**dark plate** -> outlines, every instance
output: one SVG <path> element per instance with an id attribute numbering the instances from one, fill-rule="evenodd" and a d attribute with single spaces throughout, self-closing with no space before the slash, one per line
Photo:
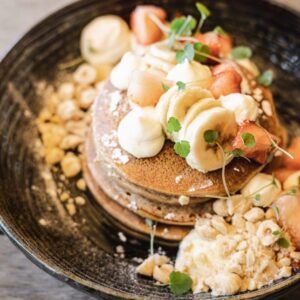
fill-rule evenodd
<path id="1" fill-rule="evenodd" d="M 0 65 L 0 222 L 3 229 L 13 242 L 36 264 L 54 276 L 93 295 L 107 299 L 117 298 L 146 299 L 173 299 L 167 288 L 154 286 L 151 280 L 139 278 L 134 274 L 135 264 L 131 257 L 146 257 L 148 244 L 130 237 L 125 244 L 126 259 L 120 259 L 113 255 L 116 245 L 120 244 L 117 234 L 118 230 L 112 225 L 90 195 L 86 194 L 89 201 L 73 218 L 69 217 L 61 203 L 55 199 L 55 180 L 46 183 L 47 171 L 40 157 L 34 152 L 37 133 L 34 121 L 42 105 L 36 91 L 36 81 L 43 79 L 52 82 L 57 75 L 57 64 L 79 55 L 78 44 L 80 31 L 85 24 L 96 16 L 109 13 L 118 14 L 127 19 L 130 12 L 139 1 L 128 1 L 116 0 L 110 1 L 88 0 L 75 3 L 55 13 L 36 26 L 19 41 L 6 56 Z M 263 1 L 243 0 L 209 1 L 213 14 L 206 25 L 209 29 L 215 24 L 220 24 L 237 38 L 238 43 L 248 45 L 255 51 L 255 59 L 276 71 L 276 82 L 272 87 L 278 109 L 284 121 L 293 133 L 299 130 L 300 40 L 300 18 L 289 12 Z M 295 286 L 300 277 L 299 273 L 292 277 L 275 283 L 257 291 L 242 294 L 231 298 L 238 299 L 257 298 Z M 165 7 L 171 15 L 176 12 L 195 13 L 193 1 L 148 1 Z M 210 294 L 198 294 L 194 299 L 210 299 Z M 45 219 L 49 225 L 42 226 L 38 223 L 41 218 Z M 73 180 L 68 186 L 76 193 Z M 183 299 L 192 299 L 191 294 Z M 48 188 L 54 195 L 47 193 Z"/>

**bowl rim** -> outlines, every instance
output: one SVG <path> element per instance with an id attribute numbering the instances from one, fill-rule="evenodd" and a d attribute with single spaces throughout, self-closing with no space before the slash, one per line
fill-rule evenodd
<path id="1" fill-rule="evenodd" d="M 0 213 L 0 229 L 16 247 L 20 249 L 29 260 L 41 269 L 57 279 L 66 283 L 76 289 L 96 297 L 100 295 L 104 297 L 109 295 L 118 299 L 135 299 L 139 300 L 154 299 L 150 296 L 139 296 L 135 294 L 123 291 L 119 291 L 109 287 L 106 287 L 100 284 L 95 284 L 88 280 L 83 279 L 65 269 L 60 268 L 57 264 L 51 266 L 47 260 L 42 254 L 26 245 L 19 233 L 9 223 L 5 221 Z M 0 52 L 0 68 L 3 63 L 11 54 L 14 49 L 35 32 L 38 28 L 55 19 L 61 17 L 65 14 L 70 14 L 72 10 L 77 10 L 86 6 L 92 5 L 97 0 L 75 0 L 75 2 L 60 7 L 38 21 L 27 29 L 25 33 L 19 35 L 10 45 Z M 230 296 L 223 296 L 215 297 L 218 299 L 259 299 L 266 296 L 278 296 L 288 292 L 286 291 L 300 285 L 300 272 L 299 272 L 283 280 L 253 291 L 238 294 Z M 290 6 L 282 3 L 274 2 L 274 0 L 260 0 L 261 4 L 270 5 L 284 11 L 292 16 L 300 19 L 300 11 L 293 10 Z M 188 299 L 184 296 L 182 297 L 177 297 L 177 299 Z M 110 6 L 113 2 L 119 0 L 110 0 Z M 199 299 L 195 293 L 196 300 Z"/>

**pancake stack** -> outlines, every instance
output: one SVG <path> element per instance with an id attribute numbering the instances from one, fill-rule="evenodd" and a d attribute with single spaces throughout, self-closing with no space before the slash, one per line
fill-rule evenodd
<path id="1" fill-rule="evenodd" d="M 224 196 L 225 192 L 222 180 L 221 170 L 212 171 L 205 174 L 191 168 L 184 159 L 175 154 L 172 143 L 168 140 L 159 154 L 151 158 L 137 159 L 122 149 L 118 143 L 117 134 L 118 124 L 130 110 L 129 102 L 125 92 L 117 91 L 108 80 L 103 85 L 100 93 L 93 106 L 91 129 L 86 141 L 86 149 L 84 173 L 88 186 L 103 209 L 118 223 L 122 224 L 131 231 L 140 234 L 150 234 L 150 229 L 145 223 L 146 218 L 157 222 L 156 236 L 168 241 L 178 242 L 190 231 L 198 216 L 212 211 L 211 204 L 208 200 L 214 196 Z M 248 161 L 242 158 L 235 158 L 226 168 L 226 182 L 231 193 L 237 192 L 254 176 L 264 167 L 253 161 Z M 261 100 L 269 103 L 270 110 L 267 114 L 261 109 L 260 122 L 268 131 L 285 141 L 285 131 L 281 126 L 276 113 L 271 93 L 268 89 L 256 85 L 255 81 L 249 79 L 249 86 L 251 86 L 251 94 L 260 89 L 263 95 L 257 105 L 261 106 Z M 179 199 L 189 197 L 189 205 L 181 205 Z"/>

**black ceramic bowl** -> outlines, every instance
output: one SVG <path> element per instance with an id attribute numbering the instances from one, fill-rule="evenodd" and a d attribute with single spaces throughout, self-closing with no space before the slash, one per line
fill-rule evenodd
<path id="1" fill-rule="evenodd" d="M 34 263 L 56 277 L 95 296 L 107 299 L 117 298 L 126 299 L 173 299 L 167 288 L 155 286 L 151 280 L 139 278 L 133 273 L 136 265 L 131 257 L 143 257 L 147 255 L 148 244 L 130 237 L 124 244 L 127 259 L 120 259 L 113 255 L 116 245 L 120 244 L 117 234 L 118 230 L 109 221 L 88 192 L 85 196 L 89 201 L 72 219 L 66 212 L 60 201 L 55 198 L 55 172 L 53 181 L 45 180 L 49 174 L 42 160 L 34 150 L 38 135 L 34 121 L 42 105 L 36 89 L 37 80 L 54 81 L 58 72 L 57 64 L 79 56 L 78 48 L 80 32 L 84 25 L 96 16 L 104 14 L 118 14 L 127 20 L 131 10 L 142 1 L 109 0 L 111 1 L 87 0 L 75 3 L 55 13 L 37 25 L 21 39 L 3 59 L 0 65 L 0 223 L 3 230 L 9 237 Z M 275 70 L 276 80 L 272 87 L 278 109 L 283 120 L 293 133 L 299 130 L 300 40 L 300 17 L 264 1 L 244 0 L 221 0 L 219 1 L 203 1 L 212 9 L 212 15 L 205 26 L 210 29 L 215 24 L 221 25 L 236 38 L 238 43 L 248 45 L 253 49 L 257 62 Z M 279 281 L 258 291 L 243 293 L 231 298 L 236 299 L 258 298 L 291 288 L 300 280 L 300 274 L 296 274 L 290 278 Z M 194 1 L 184 0 L 148 1 L 163 6 L 172 15 L 178 11 L 195 14 Z M 188 295 L 177 299 L 209 299 L 210 293 L 194 295 Z M 40 226 L 39 219 L 47 220 L 46 226 Z M 69 187 L 76 193 L 71 180 Z"/>

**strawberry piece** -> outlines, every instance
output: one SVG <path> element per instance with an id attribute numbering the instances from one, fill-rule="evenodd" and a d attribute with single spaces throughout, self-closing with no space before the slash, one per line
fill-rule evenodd
<path id="1" fill-rule="evenodd" d="M 130 20 L 131 28 L 136 37 L 138 42 L 143 45 L 148 45 L 155 42 L 159 41 L 162 37 L 163 34 L 160 28 L 149 18 L 149 14 L 153 14 L 159 18 L 163 23 L 166 18 L 166 12 L 162 8 L 150 5 L 141 5 L 136 7 L 134 11 L 131 13 Z"/>
<path id="2" fill-rule="evenodd" d="M 240 93 L 241 89 L 240 85 L 242 80 L 242 78 L 238 72 L 236 71 L 232 65 L 224 63 L 224 64 L 217 65 L 217 66 L 213 68 L 212 72 L 214 80 L 212 84 L 210 89 L 213 94 L 215 98 L 219 98 L 220 96 L 224 96 L 233 93 Z"/>
<path id="3" fill-rule="evenodd" d="M 294 138 L 290 146 L 287 150 L 294 158 L 295 159 L 292 159 L 285 155 L 284 158 L 283 163 L 288 169 L 299 170 L 300 170 L 300 136 Z"/>
<path id="4" fill-rule="evenodd" d="M 233 141 L 232 145 L 234 149 L 242 149 L 245 157 L 250 158 L 256 161 L 261 164 L 265 163 L 267 159 L 268 153 L 271 147 L 272 142 L 267 133 L 266 130 L 259 126 L 253 122 L 249 121 L 245 121 L 239 128 L 237 135 Z M 241 136 L 244 133 L 249 133 L 253 135 L 255 140 L 255 145 L 250 148 L 245 145 Z M 270 134 L 269 134 L 274 141 L 278 141 L 276 137 Z"/>
<path id="5" fill-rule="evenodd" d="M 228 57 L 232 49 L 232 40 L 230 36 L 226 35 L 221 35 L 215 32 L 209 32 L 202 34 L 198 34 L 194 37 L 197 39 L 202 43 L 208 46 L 212 55 L 218 57 L 225 58 L 223 57 Z"/>

